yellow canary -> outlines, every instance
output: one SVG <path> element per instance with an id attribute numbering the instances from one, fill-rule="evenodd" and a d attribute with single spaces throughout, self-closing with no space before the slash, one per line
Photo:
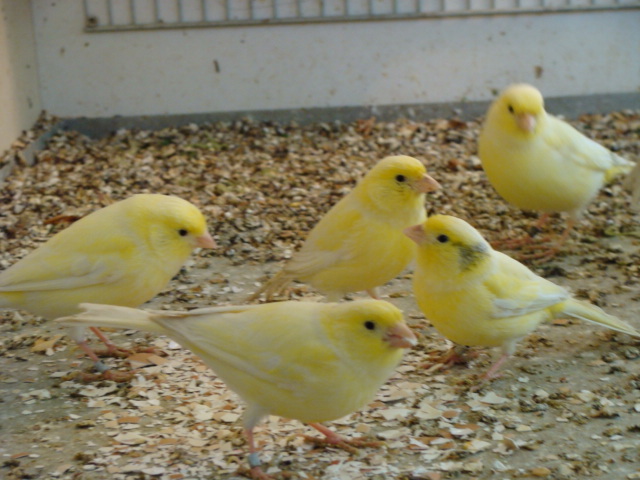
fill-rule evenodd
<path id="1" fill-rule="evenodd" d="M 527 84 L 515 84 L 503 91 L 490 107 L 480 134 L 478 148 L 481 162 L 491 184 L 506 201 L 521 209 L 545 212 L 539 224 L 544 223 L 549 213 L 566 212 L 570 215 L 567 226 L 558 243 L 551 253 L 555 252 L 566 240 L 576 221 L 601 188 L 618 174 L 630 171 L 633 163 L 622 158 L 584 135 L 567 123 L 545 112 L 543 96 L 535 87 Z"/>
<path id="2" fill-rule="evenodd" d="M 422 311 L 440 333 L 454 343 L 466 346 L 501 347 L 503 355 L 484 376 L 490 379 L 516 348 L 517 342 L 544 322 L 563 316 L 569 316 L 590 322 L 637 337 L 640 333 L 630 325 L 590 304 L 573 299 L 567 290 L 535 274 L 522 264 L 500 252 L 493 250 L 477 230 L 461 219 L 449 216 L 437 215 L 429 218 L 425 223 L 408 228 L 404 231 L 418 246 L 413 286 L 415 297 Z"/>
<path id="3" fill-rule="evenodd" d="M 356 411 L 371 401 L 379 387 L 388 379 L 402 358 L 404 349 L 416 345 L 416 338 L 404 321 L 401 311 L 391 304 L 380 300 L 362 300 L 346 303 L 284 302 L 257 305 L 214 307 L 182 312 L 150 311 L 104 305 L 82 304 L 83 313 L 57 320 L 63 324 L 75 326 L 92 325 L 137 329 L 165 334 L 196 354 L 234 391 L 247 403 L 244 424 L 249 446 L 249 463 L 255 476 L 261 476 L 259 457 L 253 440 L 253 429 L 263 416 L 271 414 L 302 421 L 324 433 L 330 442 L 340 443 L 345 441 L 326 427 L 318 423 L 336 419 Z"/>
<path id="4" fill-rule="evenodd" d="M 138 306 L 149 300 L 162 290 L 181 267 L 196 247 L 212 248 L 216 245 L 207 230 L 204 216 L 194 205 L 178 197 L 155 194 L 138 194 L 89 214 L 55 235 L 41 246 L 0 274 L 0 308 L 24 309 L 48 319 L 69 315 L 79 311 L 78 304 L 82 302 L 96 302 L 126 306 Z M 72 336 L 96 364 L 99 371 L 105 368 L 88 346 L 84 337 L 84 328 L 73 330 Z M 111 350 L 115 348 L 98 329 L 92 329 Z"/>
<path id="5" fill-rule="evenodd" d="M 366 291 L 374 298 L 378 298 L 376 288 L 397 276 L 414 257 L 415 246 L 402 234 L 402 229 L 425 220 L 424 193 L 439 188 L 439 184 L 427 174 L 424 165 L 416 159 L 408 156 L 392 156 L 379 161 L 361 180 L 352 191 L 331 208 L 310 233 L 300 251 L 296 253 L 281 271 L 251 296 L 250 300 L 257 299 L 263 292 L 269 300 L 295 279 L 308 283 L 328 296 L 329 301 L 337 301 L 349 292 Z"/>

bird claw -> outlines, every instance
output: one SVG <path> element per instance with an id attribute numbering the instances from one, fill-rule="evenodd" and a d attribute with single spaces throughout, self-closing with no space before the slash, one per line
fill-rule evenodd
<path id="1" fill-rule="evenodd" d="M 294 472 L 284 471 L 279 471 L 275 476 L 270 475 L 263 471 L 261 467 L 257 466 L 251 468 L 239 467 L 236 472 L 239 475 L 256 480 L 269 480 L 282 479 L 284 480 L 297 477 L 297 476 Z"/>
<path id="2" fill-rule="evenodd" d="M 159 348 L 153 347 L 135 347 L 133 350 L 134 353 L 147 353 L 155 355 L 162 357 L 167 357 L 168 353 L 163 350 Z"/>
<path id="3" fill-rule="evenodd" d="M 73 380 L 77 380 L 83 383 L 89 383 L 110 380 L 119 383 L 125 383 L 131 381 L 135 373 L 131 371 L 128 372 L 116 371 L 108 369 L 99 373 L 81 372 L 74 372 L 64 377 L 64 381 Z"/>
<path id="4" fill-rule="evenodd" d="M 429 356 L 434 360 L 423 364 L 421 368 L 430 369 L 429 373 L 439 371 L 442 369 L 456 365 L 464 365 L 468 364 L 470 360 L 474 359 L 478 356 L 478 352 L 468 352 L 467 347 L 455 346 L 443 354 L 434 354 Z"/>
<path id="5" fill-rule="evenodd" d="M 135 353 L 148 353 L 164 357 L 168 355 L 164 350 L 153 347 L 137 347 L 130 349 L 119 347 L 114 345 L 110 347 L 108 345 L 107 348 L 103 350 L 94 350 L 97 356 L 104 357 L 122 358 L 123 359 L 128 357 Z"/>
<path id="6" fill-rule="evenodd" d="M 346 439 L 336 434 L 335 437 L 330 437 L 320 438 L 315 436 L 303 435 L 304 440 L 320 447 L 335 447 L 346 451 L 351 454 L 356 454 L 360 448 L 379 448 L 385 445 L 385 443 L 381 441 L 377 441 L 362 439 Z"/>
<path id="7" fill-rule="evenodd" d="M 126 358 L 132 354 L 130 350 L 118 347 L 113 348 L 108 348 L 100 350 L 94 350 L 96 355 L 102 357 L 122 358 Z"/>

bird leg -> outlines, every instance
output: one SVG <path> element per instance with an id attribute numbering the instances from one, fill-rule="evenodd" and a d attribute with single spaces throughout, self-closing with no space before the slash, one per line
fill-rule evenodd
<path id="1" fill-rule="evenodd" d="M 305 440 L 320 446 L 334 446 L 353 454 L 357 453 L 358 448 L 371 447 L 378 448 L 384 445 L 384 442 L 367 440 L 365 439 L 346 439 L 339 435 L 320 423 L 309 423 L 309 425 L 322 433 L 325 437 L 323 440 L 313 436 L 304 436 Z"/>
<path id="2" fill-rule="evenodd" d="M 522 249 L 525 253 L 520 254 L 516 258 L 521 261 L 527 260 L 544 261 L 551 259 L 559 252 L 562 246 L 566 243 L 573 228 L 576 222 L 571 217 L 567 222 L 567 226 L 559 238 L 551 235 L 546 235 L 540 238 L 535 238 L 535 234 L 509 240 L 507 239 L 495 241 L 491 243 L 492 247 L 499 249 L 504 249 L 515 250 Z M 543 214 L 534 227 L 537 232 L 545 224 L 550 216 L 547 212 Z"/>
<path id="3" fill-rule="evenodd" d="M 106 351 L 94 351 L 95 354 L 99 356 L 108 356 L 118 358 L 125 358 L 134 353 L 149 353 L 161 356 L 166 356 L 166 354 L 163 350 L 152 347 L 137 347 L 133 349 L 128 349 L 120 347 L 111 342 L 105 334 L 98 327 L 89 327 L 92 332 L 106 345 Z"/>
<path id="4" fill-rule="evenodd" d="M 468 347 L 460 345 L 454 345 L 445 353 L 436 358 L 430 363 L 426 363 L 421 366 L 424 368 L 432 368 L 431 372 L 438 371 L 444 368 L 456 365 L 463 365 L 468 363 L 470 359 L 477 357 L 477 353 L 470 354 L 468 351 Z"/>
<path id="5" fill-rule="evenodd" d="M 517 256 L 518 260 L 534 260 L 538 262 L 549 260 L 555 256 L 566 242 L 575 224 L 575 220 L 569 219 L 567 222 L 567 226 L 561 235 L 552 243 L 550 242 L 551 236 L 547 236 L 540 244 L 528 246 L 528 250 L 540 250 L 539 252 L 528 254 L 524 254 Z"/>
<path id="6" fill-rule="evenodd" d="M 491 380 L 497 378 L 502 375 L 497 373 L 498 371 L 511 355 L 508 353 L 503 353 L 500 358 L 496 361 L 482 377 L 481 379 L 484 381 Z"/>
<path id="7" fill-rule="evenodd" d="M 264 472 L 261 467 L 262 464 L 259 457 L 259 452 L 255 445 L 253 433 L 253 428 L 249 428 L 244 431 L 247 441 L 249 449 L 248 461 L 250 469 L 247 473 L 253 480 L 272 480 L 272 477 Z"/>
<path id="8" fill-rule="evenodd" d="M 502 239 L 491 242 L 492 247 L 499 250 L 502 249 L 518 249 L 525 246 L 531 245 L 535 236 L 547 222 L 551 214 L 544 212 L 533 227 L 534 232 L 518 238 L 512 239 Z"/>
<path id="9" fill-rule="evenodd" d="M 99 358 L 95 351 L 88 345 L 86 340 L 76 342 L 80 348 L 94 363 L 94 369 L 99 373 L 80 373 L 80 381 L 87 382 L 105 380 L 111 380 L 117 382 L 125 382 L 131 380 L 134 374 L 131 372 L 116 372 L 109 369 Z M 110 342 L 106 336 L 96 327 L 89 327 L 107 346 L 107 350 L 110 346 L 117 350 L 122 350 L 114 344 Z"/>
<path id="10" fill-rule="evenodd" d="M 100 352 L 100 356 L 110 356 L 118 358 L 124 358 L 132 353 L 130 350 L 119 347 L 110 341 L 106 335 L 97 327 L 89 327 L 90 330 L 105 344 L 106 348 L 106 352 Z M 96 351 L 93 353 L 97 355 Z"/>

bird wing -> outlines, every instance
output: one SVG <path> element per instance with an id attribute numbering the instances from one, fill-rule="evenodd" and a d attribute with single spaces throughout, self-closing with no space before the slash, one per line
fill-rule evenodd
<path id="1" fill-rule="evenodd" d="M 357 249 L 352 246 L 361 238 L 360 234 L 354 236 L 354 232 L 362 232 L 366 225 L 363 221 L 363 212 L 353 206 L 353 198 L 348 197 L 344 198 L 333 207 L 321 220 L 311 232 L 300 251 L 295 254 L 285 267 L 288 274 L 295 278 L 303 278 L 329 268 L 341 262 L 349 260 Z"/>
<path id="2" fill-rule="evenodd" d="M 113 238 L 101 244 L 101 249 L 86 247 L 71 248 L 63 242 L 48 243 L 42 246 L 0 274 L 0 292 L 36 291 L 47 290 L 64 290 L 100 284 L 109 284 L 117 281 L 131 269 L 136 267 L 130 254 L 132 247 L 131 243 L 123 239 L 119 241 Z"/>
<path id="3" fill-rule="evenodd" d="M 234 379 L 243 374 L 254 380 L 259 380 L 286 390 L 293 391 L 303 382 L 308 382 L 309 371 L 320 371 L 335 358 L 325 334 L 316 322 L 310 322 L 300 317 L 312 315 L 306 302 L 287 302 L 287 306 L 274 304 L 273 310 L 266 311 L 263 305 L 223 308 L 207 308 L 188 312 L 181 318 L 169 318 L 161 311 L 152 319 L 174 334 L 173 337 L 202 358 L 222 377 L 232 375 Z"/>
<path id="4" fill-rule="evenodd" d="M 494 296 L 493 305 L 494 309 L 492 318 L 501 318 L 525 315 L 548 308 L 569 298 L 569 293 L 563 288 L 535 274 L 522 264 L 499 252 L 493 252 L 496 257 L 497 271 L 486 280 L 485 285 Z"/>
<path id="5" fill-rule="evenodd" d="M 585 136 L 572 126 L 565 122 L 550 115 L 548 127 L 542 137 L 552 152 L 555 151 L 557 155 L 565 161 L 570 161 L 586 169 L 608 173 L 613 168 L 629 169 L 633 164 L 627 160 L 617 155 L 598 143 Z"/>

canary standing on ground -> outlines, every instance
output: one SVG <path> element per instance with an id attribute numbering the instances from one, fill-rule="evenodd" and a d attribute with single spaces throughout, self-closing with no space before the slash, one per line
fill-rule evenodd
<path id="1" fill-rule="evenodd" d="M 425 220 L 424 193 L 439 188 L 439 184 L 427 174 L 424 165 L 416 159 L 408 156 L 392 156 L 379 161 L 356 186 L 352 191 L 331 208 L 310 233 L 300 251 L 296 253 L 281 271 L 251 296 L 250 301 L 265 293 L 268 300 L 281 291 L 294 279 L 308 283 L 328 296 L 329 301 L 337 301 L 349 292 L 366 291 L 374 298 L 378 298 L 376 288 L 397 276 L 413 258 L 415 247 L 402 233 L 403 228 Z"/>
<path id="2" fill-rule="evenodd" d="M 416 337 L 405 323 L 401 312 L 390 303 L 379 300 L 361 300 L 346 303 L 284 302 L 257 305 L 204 308 L 187 312 L 148 311 L 110 306 L 83 304 L 84 313 L 58 320 L 63 324 L 75 326 L 94 325 L 145 330 L 167 335 L 202 358 L 229 387 L 244 399 L 247 405 L 244 421 L 249 448 L 249 462 L 254 478 L 264 478 L 253 436 L 253 429 L 262 418 L 270 414 L 303 421 L 322 432 L 330 443 L 342 444 L 347 441 L 318 422 L 333 420 L 358 410 L 372 400 L 376 392 L 392 373 L 402 358 L 404 349 L 416 344 Z"/>
<path id="3" fill-rule="evenodd" d="M 23 309 L 49 319 L 77 313 L 80 302 L 96 302 L 126 306 L 138 306 L 149 300 L 162 290 L 181 267 L 196 247 L 212 248 L 216 245 L 207 230 L 204 216 L 193 204 L 177 197 L 157 194 L 139 194 L 100 209 L 77 221 L 12 266 L 0 273 L 0 308 Z M 105 368 L 84 338 L 84 328 L 73 329 L 72 336 L 101 372 Z M 96 328 L 91 328 L 111 351 L 117 348 Z"/>
<path id="4" fill-rule="evenodd" d="M 484 376 L 490 379 L 516 348 L 517 342 L 535 329 L 540 324 L 562 316 L 577 318 L 637 337 L 640 333 L 628 324 L 590 304 L 573 299 L 567 290 L 535 274 L 522 264 L 500 252 L 493 250 L 486 240 L 467 222 L 451 216 L 437 215 L 429 218 L 425 223 L 408 228 L 404 232 L 418 245 L 416 267 L 413 283 L 414 293 L 418 304 L 428 319 L 441 334 L 456 344 L 466 346 L 501 347 L 503 355 Z"/>
<path id="5" fill-rule="evenodd" d="M 549 213 L 564 212 L 570 214 L 567 226 L 559 240 L 544 256 L 552 256 L 566 240 L 577 220 L 602 187 L 620 173 L 628 173 L 634 164 L 615 154 L 584 135 L 567 123 L 545 112 L 543 96 L 535 87 L 527 84 L 515 84 L 503 91 L 490 107 L 480 133 L 478 146 L 480 160 L 491 184 L 506 201 L 521 209 L 544 212 L 539 224 L 543 225 Z"/>

